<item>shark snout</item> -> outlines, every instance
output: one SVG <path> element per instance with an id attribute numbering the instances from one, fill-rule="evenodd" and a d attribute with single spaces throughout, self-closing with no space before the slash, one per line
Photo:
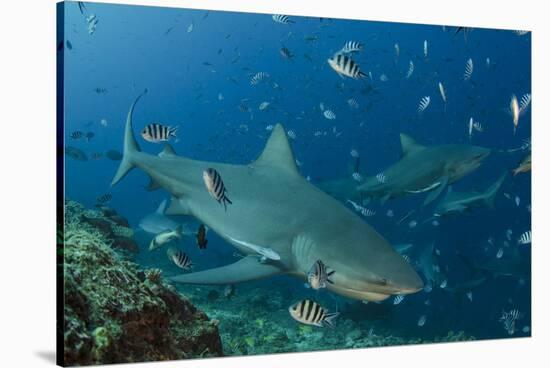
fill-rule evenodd
<path id="1" fill-rule="evenodd" d="M 388 291 L 392 294 L 410 294 L 415 293 L 423 289 L 424 285 L 423 281 L 418 274 L 411 266 L 407 264 L 400 272 L 394 274 L 393 278 L 387 281 L 387 285 Z"/>

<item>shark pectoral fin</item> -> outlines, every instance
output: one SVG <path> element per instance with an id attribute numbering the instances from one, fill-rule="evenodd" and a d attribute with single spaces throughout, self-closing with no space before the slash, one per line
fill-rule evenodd
<path id="1" fill-rule="evenodd" d="M 185 274 L 169 278 L 170 280 L 178 283 L 191 284 L 203 284 L 214 285 L 231 284 L 260 279 L 284 273 L 282 269 L 271 264 L 259 262 L 259 258 L 254 256 L 248 256 L 230 265 L 203 271 Z"/>
<path id="2" fill-rule="evenodd" d="M 159 206 L 155 212 L 158 214 L 164 214 L 166 209 L 166 199 L 164 199 L 159 205 Z"/>
<path id="3" fill-rule="evenodd" d="M 422 205 L 423 206 L 425 206 L 435 200 L 444 190 L 447 186 L 449 179 L 448 175 L 440 179 L 441 180 L 438 187 L 434 190 L 430 192 L 424 201 Z"/>
<path id="4" fill-rule="evenodd" d="M 184 200 L 173 197 L 172 198 L 170 204 L 164 213 L 167 215 L 190 215 L 191 213 L 189 208 L 185 202 Z"/>

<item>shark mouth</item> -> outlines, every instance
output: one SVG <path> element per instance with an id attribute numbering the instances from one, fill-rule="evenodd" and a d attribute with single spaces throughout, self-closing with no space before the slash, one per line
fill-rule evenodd
<path id="1" fill-rule="evenodd" d="M 415 194 L 418 193 L 422 193 L 433 190 L 434 189 L 440 185 L 442 184 L 439 181 L 432 184 L 427 187 L 417 190 L 409 190 L 405 192 Z"/>
<path id="2" fill-rule="evenodd" d="M 229 240 L 232 242 L 249 249 L 251 251 L 261 256 L 272 260 L 277 261 L 281 259 L 280 255 L 271 248 L 261 246 L 254 244 L 241 240 L 236 239 L 228 236 Z"/>

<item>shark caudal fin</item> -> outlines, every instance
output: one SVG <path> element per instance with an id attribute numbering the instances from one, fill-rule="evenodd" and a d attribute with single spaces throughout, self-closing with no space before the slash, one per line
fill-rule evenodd
<path id="1" fill-rule="evenodd" d="M 131 106 L 127 116 L 127 119 L 125 129 L 124 140 L 123 157 L 119 167 L 110 185 L 113 186 L 119 182 L 134 166 L 132 162 L 132 157 L 135 152 L 141 152 L 140 148 L 134 136 L 132 124 L 132 117 L 135 106 L 139 100 L 143 95 L 147 93 L 147 89 L 145 89 L 144 92 L 137 97 Z"/>
<path id="2" fill-rule="evenodd" d="M 508 174 L 507 172 L 504 172 L 497 181 L 486 190 L 484 197 L 485 197 L 486 204 L 492 208 L 494 207 L 494 203 L 496 196 Z"/>

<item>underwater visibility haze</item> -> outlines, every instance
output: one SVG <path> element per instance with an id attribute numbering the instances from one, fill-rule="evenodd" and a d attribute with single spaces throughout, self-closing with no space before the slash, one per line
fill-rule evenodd
<path id="1" fill-rule="evenodd" d="M 62 63 L 63 132 L 58 144 L 64 154 L 64 221 L 59 224 L 60 277 L 64 280 L 64 317 L 60 326 L 63 348 L 61 364 L 80 365 L 304 351 L 531 336 L 531 32 L 291 16 L 74 2 L 60 3 L 58 58 Z"/>

